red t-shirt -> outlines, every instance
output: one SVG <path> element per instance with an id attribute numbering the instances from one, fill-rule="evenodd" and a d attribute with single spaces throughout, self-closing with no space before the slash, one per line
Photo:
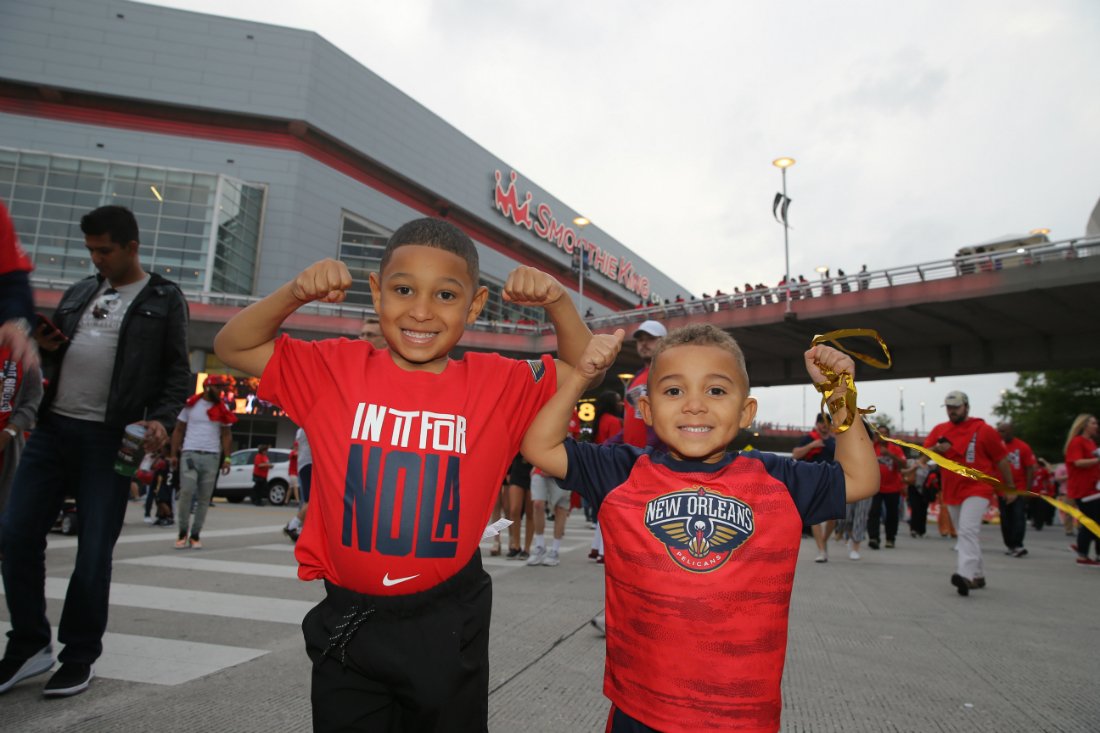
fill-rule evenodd
<path id="1" fill-rule="evenodd" d="M 609 413 L 604 413 L 600 418 L 599 422 L 596 429 L 593 441 L 598 444 L 606 442 L 610 438 L 619 433 L 623 428 L 623 422 L 616 416 Z"/>
<path id="2" fill-rule="evenodd" d="M 876 442 L 875 446 L 880 472 L 880 484 L 879 493 L 886 494 L 895 494 L 902 492 L 903 482 L 900 466 L 904 466 L 904 453 L 900 447 L 890 443 Z M 887 458 L 886 453 L 902 459 L 903 463 L 899 465 Z"/>
<path id="3" fill-rule="evenodd" d="M 32 262 L 20 244 L 12 221 L 6 207 L 0 201 L 0 274 L 18 271 L 30 272 L 33 268 Z"/>
<path id="4" fill-rule="evenodd" d="M 1007 450 L 998 432 L 979 418 L 968 418 L 957 424 L 949 421 L 935 426 L 924 441 L 924 446 L 931 448 L 944 436 L 953 446 L 943 455 L 947 458 L 963 465 L 977 469 L 997 479 L 1003 478 L 995 465 L 1007 455 Z M 980 496 L 992 501 L 994 492 L 991 486 L 983 482 L 970 479 L 947 470 L 941 470 L 942 503 L 949 505 L 958 505 L 971 496 Z"/>
<path id="5" fill-rule="evenodd" d="M 470 353 L 449 362 L 441 374 L 400 369 L 386 349 L 378 350 L 365 341 L 342 339 L 306 342 L 281 336 L 263 375 L 258 396 L 280 406 L 309 435 L 313 456 L 312 497 L 305 530 L 295 548 L 301 580 L 326 579 L 349 590 L 372 595 L 405 595 L 431 588 L 463 569 L 477 550 L 505 474 L 532 419 L 555 391 L 556 372 L 553 360 L 517 361 L 496 354 Z"/>
<path id="6" fill-rule="evenodd" d="M 298 476 L 298 452 L 296 448 L 289 453 L 288 476 Z"/>
<path id="7" fill-rule="evenodd" d="M 1066 496 L 1071 499 L 1082 499 L 1097 493 L 1097 483 L 1100 479 L 1100 464 L 1082 468 L 1074 466 L 1073 462 L 1077 460 L 1095 458 L 1097 447 L 1094 441 L 1082 435 L 1078 435 L 1071 439 L 1065 453 L 1065 464 L 1067 471 Z"/>
<path id="8" fill-rule="evenodd" d="M 599 522 L 608 544 L 606 558 L 606 649 L 604 692 L 617 708 L 648 727 L 667 733 L 726 731 L 773 733 L 780 728 L 781 682 L 788 632 L 789 604 L 803 523 L 814 524 L 844 515 L 845 483 L 840 464 L 802 462 L 753 451 L 730 455 L 716 464 L 674 461 L 665 453 L 612 444 L 600 446 L 565 441 L 570 463 L 563 487 L 583 494 L 597 508 Z"/>
<path id="9" fill-rule="evenodd" d="M 647 383 L 649 367 L 647 365 L 634 377 L 628 386 L 624 408 L 623 431 L 623 443 L 637 447 L 646 447 L 648 439 L 648 428 L 641 415 L 638 405 L 639 398 L 647 395 Z"/>
<path id="10" fill-rule="evenodd" d="M 1013 437 L 1011 441 L 1005 443 L 1008 452 L 1007 457 L 1011 466 L 1015 487 L 1022 492 L 1030 489 L 1027 479 L 1027 467 L 1038 465 L 1033 452 L 1028 444 L 1017 437 Z"/>
<path id="11" fill-rule="evenodd" d="M 254 459 L 253 475 L 266 479 L 269 473 L 271 460 L 268 454 L 257 453 Z"/>

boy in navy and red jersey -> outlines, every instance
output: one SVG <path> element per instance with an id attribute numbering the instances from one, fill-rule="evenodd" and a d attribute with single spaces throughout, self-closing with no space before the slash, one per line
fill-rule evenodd
<path id="1" fill-rule="evenodd" d="M 899 520 L 899 508 L 901 493 L 904 487 L 902 471 L 906 461 L 904 453 L 899 446 L 885 441 L 876 436 L 874 446 L 880 470 L 880 490 L 873 499 L 868 519 L 869 546 L 876 551 L 880 546 L 880 522 L 885 524 L 886 548 L 894 548 Z M 887 426 L 883 425 L 878 428 L 880 436 L 890 437 L 890 431 Z"/>
<path id="2" fill-rule="evenodd" d="M 480 731 L 487 730 L 488 646 L 491 582 L 481 565 L 479 546 L 503 478 L 529 423 L 582 353 L 591 335 L 558 282 L 544 273 L 522 266 L 509 275 L 503 295 L 515 304 L 544 307 L 556 329 L 563 366 L 548 356 L 528 362 L 475 352 L 453 361 L 448 354 L 485 306 L 489 291 L 479 284 L 478 254 L 471 239 L 450 223 L 423 218 L 400 227 L 388 241 L 377 273 L 370 273 L 370 288 L 388 349 L 345 339 L 305 342 L 276 334 L 283 320 L 306 302 L 340 302 L 353 282 L 344 264 L 329 259 L 313 264 L 292 281 L 234 317 L 216 338 L 215 350 L 225 363 L 261 377 L 260 396 L 281 406 L 309 437 L 313 456 L 312 501 L 296 551 L 302 580 L 324 579 L 329 596 L 303 620 L 307 651 L 312 661 L 313 730 Z"/>
<path id="3" fill-rule="evenodd" d="M 879 475 L 871 442 L 861 420 L 836 437 L 836 463 L 798 462 L 758 451 L 727 452 L 738 431 L 751 425 L 756 413 L 741 350 L 729 335 L 709 325 L 692 325 L 673 332 L 664 339 L 653 358 L 647 395 L 640 400 L 643 416 L 667 449 L 578 443 L 566 438 L 564 428 L 570 409 L 590 379 L 613 363 L 623 334 L 594 336 L 579 365 L 540 413 L 524 438 L 522 449 L 530 461 L 594 503 L 609 541 L 606 556 L 606 661 L 604 691 L 613 704 L 606 729 L 614 733 L 728 731 L 774 732 L 779 729 L 781 708 L 780 684 L 786 648 L 789 603 L 803 522 L 844 516 L 845 504 L 869 497 L 877 490 Z M 805 353 L 806 368 L 814 383 L 824 383 L 823 369 L 854 374 L 853 360 L 836 350 L 819 344 Z"/>

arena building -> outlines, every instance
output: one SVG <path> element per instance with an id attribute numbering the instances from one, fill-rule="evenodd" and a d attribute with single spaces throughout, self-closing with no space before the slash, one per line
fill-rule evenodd
<path id="1" fill-rule="evenodd" d="M 314 307 L 288 321 L 289 330 L 310 338 L 352 334 L 371 305 L 367 279 L 389 234 L 403 222 L 425 215 L 446 218 L 467 231 L 479 246 L 482 282 L 492 293 L 484 319 L 462 344 L 465 348 L 529 351 L 551 341 L 525 337 L 511 324 L 542 320 L 542 311 L 524 312 L 501 302 L 500 289 L 509 271 L 522 263 L 554 273 L 593 316 L 629 309 L 688 291 L 596 226 L 573 223 L 582 212 L 572 208 L 315 33 L 117 0 L 5 0 L 0 6 L 0 198 L 9 206 L 22 243 L 35 261 L 36 300 L 46 310 L 56 303 L 65 287 L 92 272 L 78 224 L 81 215 L 102 204 L 121 204 L 134 210 L 142 230 L 142 264 L 180 284 L 192 305 L 192 368 L 197 373 L 221 368 L 210 349 L 219 324 L 244 304 L 276 288 L 314 260 L 331 256 L 347 263 L 356 281 L 344 307 Z"/>

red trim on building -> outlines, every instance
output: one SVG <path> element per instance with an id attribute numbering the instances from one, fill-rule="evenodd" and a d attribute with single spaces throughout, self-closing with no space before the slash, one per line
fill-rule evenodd
<path id="1" fill-rule="evenodd" d="M 447 218 L 476 240 L 516 261 L 551 273 L 569 290 L 578 290 L 569 267 L 548 257 L 542 257 L 518 240 L 505 238 L 502 234 L 482 224 L 477 217 L 439 199 L 414 183 L 372 161 L 351 147 L 322 133 L 305 122 L 256 117 L 137 101 L 113 99 L 86 94 L 50 91 L 50 97 L 72 98 L 73 104 L 41 100 L 36 89 L 7 82 L 0 84 L 0 112 L 24 116 L 121 129 L 294 151 L 307 156 L 425 215 Z M 633 303 L 589 281 L 586 285 L 585 298 L 615 310 L 633 307 Z"/>

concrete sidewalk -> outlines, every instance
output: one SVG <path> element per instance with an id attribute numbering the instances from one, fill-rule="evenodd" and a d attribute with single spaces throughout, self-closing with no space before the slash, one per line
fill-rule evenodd
<path id="1" fill-rule="evenodd" d="M 988 526 L 982 530 L 989 587 L 963 599 L 947 581 L 955 565 L 950 540 L 900 538 L 896 550 L 864 551 L 864 559 L 853 563 L 835 542 L 829 564 L 813 564 L 813 541 L 803 540 L 793 599 L 784 691 L 783 731 L 1100 731 L 1100 663 L 1095 652 L 1100 635 L 1100 569 L 1076 566 L 1061 527 L 1028 533 L 1029 556 L 1019 559 L 1002 556 L 998 527 Z M 25 682 L 1 698 L 3 730 L 52 733 L 69 727 L 91 732 L 309 731 L 309 668 L 294 619 L 246 620 L 220 608 L 217 615 L 142 607 L 140 588 L 169 588 L 196 594 L 194 605 L 228 592 L 285 604 L 313 602 L 322 590 L 285 577 L 294 560 L 272 530 L 290 511 L 220 504 L 209 516 L 206 549 L 189 565 L 170 549 L 170 531 L 158 537 L 131 516 L 116 554 L 114 581 L 123 589 L 111 611 L 110 633 L 257 650 L 261 656 L 176 685 L 100 677 L 85 695 L 47 702 L 39 694 L 44 679 Z M 585 559 L 590 533 L 574 513 L 561 567 L 533 567 L 485 555 L 495 590 L 491 652 L 490 731 L 536 733 L 601 731 L 609 704 L 602 696 L 603 642 L 587 623 L 602 607 L 602 567 Z M 54 534 L 49 558 L 51 578 L 68 577 L 73 546 Z M 61 603 L 50 601 L 51 620 L 56 624 Z"/>

